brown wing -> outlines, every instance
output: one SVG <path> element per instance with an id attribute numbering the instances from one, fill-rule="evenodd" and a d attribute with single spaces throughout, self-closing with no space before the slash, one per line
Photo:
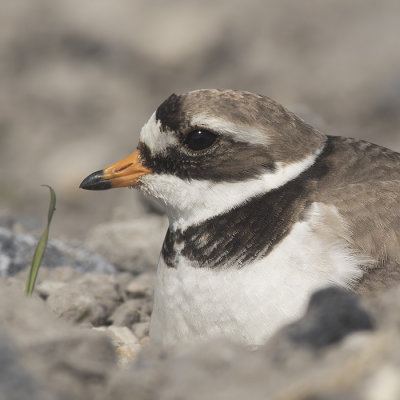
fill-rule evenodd
<path id="1" fill-rule="evenodd" d="M 318 201 L 334 205 L 347 223 L 349 244 L 356 249 L 376 260 L 376 264 L 372 266 L 356 288 L 360 292 L 373 292 L 377 286 L 386 287 L 395 280 L 400 282 L 400 154 L 385 148 L 370 143 L 346 138 L 331 138 L 334 148 L 327 164 L 330 172 L 322 180 L 317 197 Z"/>
<path id="2" fill-rule="evenodd" d="M 384 181 L 369 183 L 350 184 L 332 191 L 329 193 L 330 203 L 334 204 L 347 223 L 349 232 L 350 239 L 353 245 L 363 253 L 369 255 L 380 263 L 389 262 L 396 262 L 400 263 L 400 181 Z"/>

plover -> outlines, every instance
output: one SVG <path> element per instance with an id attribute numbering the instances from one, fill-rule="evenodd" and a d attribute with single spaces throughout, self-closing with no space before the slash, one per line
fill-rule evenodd
<path id="1" fill-rule="evenodd" d="M 141 130 L 137 151 L 113 165 L 90 175 L 81 183 L 81 188 L 93 190 L 132 186 L 159 200 L 165 209 L 170 221 L 159 259 L 150 330 L 151 340 L 165 344 L 200 340 L 211 337 L 222 336 L 248 344 L 261 344 L 280 326 L 298 317 L 302 312 L 311 293 L 319 288 L 333 284 L 364 294 L 372 294 L 400 279 L 400 153 L 360 140 L 322 134 L 279 104 L 264 96 L 243 91 L 225 90 L 199 90 L 180 95 L 172 95 L 162 103 Z"/>

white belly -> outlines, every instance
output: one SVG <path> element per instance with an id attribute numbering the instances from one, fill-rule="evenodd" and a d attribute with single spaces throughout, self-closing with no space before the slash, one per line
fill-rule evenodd
<path id="1" fill-rule="evenodd" d="M 291 232 L 267 257 L 239 269 L 233 265 L 222 269 L 206 269 L 192 266 L 188 260 L 181 255 L 175 268 L 168 268 L 161 258 L 158 268 L 153 311 L 151 321 L 150 335 L 152 340 L 166 345 L 181 342 L 192 342 L 214 337 L 223 336 L 235 341 L 247 344 L 261 344 L 281 326 L 299 317 L 303 312 L 311 293 L 317 289 L 332 284 L 346 286 L 363 276 L 359 265 L 365 265 L 369 260 L 351 251 L 344 240 L 338 238 L 338 231 L 342 231 L 342 224 L 327 229 L 326 218 L 332 223 L 332 216 L 336 218 L 336 222 L 342 222 L 333 208 L 327 211 L 327 207 L 316 204 L 310 210 L 309 217 L 305 221 L 296 223 Z"/>

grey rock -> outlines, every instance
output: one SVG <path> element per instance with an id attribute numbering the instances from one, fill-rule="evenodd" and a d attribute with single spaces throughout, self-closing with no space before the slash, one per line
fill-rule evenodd
<path id="1" fill-rule="evenodd" d="M 72 267 L 63 266 L 65 267 L 57 267 L 49 269 L 47 268 L 40 268 L 35 287 L 34 293 L 38 293 L 43 299 L 47 299 L 49 295 L 59 291 L 61 288 L 65 287 L 68 283 L 83 277 L 83 273 L 76 269 Z M 24 271 L 15 277 L 21 279 L 25 282 L 27 274 L 28 272 Z M 12 278 L 8 278 L 8 282 L 9 280 Z"/>
<path id="2" fill-rule="evenodd" d="M 296 344 L 305 345 L 317 349 L 330 345 L 339 341 L 353 332 L 373 329 L 373 322 L 371 317 L 361 303 L 360 299 L 354 294 L 341 288 L 334 287 L 330 287 L 316 292 L 312 295 L 305 315 L 299 320 L 283 328 L 277 335 L 285 336 L 291 341 Z"/>
<path id="3" fill-rule="evenodd" d="M 151 303 L 141 299 L 130 299 L 117 307 L 109 318 L 112 324 L 118 326 L 123 326 L 130 327 L 135 324 L 139 322 L 144 322 L 149 321 L 151 312 Z"/>
<path id="4" fill-rule="evenodd" d="M 140 340 L 141 340 L 144 338 L 149 336 L 149 322 L 137 322 L 139 323 L 135 323 L 132 327 L 132 330 L 136 337 Z"/>
<path id="5" fill-rule="evenodd" d="M 72 280 L 77 279 L 83 276 L 83 273 L 72 267 L 63 266 L 65 267 L 44 268 L 40 268 L 36 281 L 35 289 L 32 295 L 39 295 L 42 299 L 46 299 L 49 296 L 50 292 L 55 292 Z M 8 287 L 12 287 L 17 291 L 22 292 L 24 291 L 28 274 L 28 270 L 22 270 L 17 275 L 5 277 L 4 281 Z"/>
<path id="6" fill-rule="evenodd" d="M 126 289 L 127 285 L 136 277 L 130 272 L 128 272 L 122 271 L 115 275 L 118 283 L 124 296 L 125 299 L 126 297 Z"/>
<path id="7" fill-rule="evenodd" d="M 155 282 L 155 274 L 142 273 L 134 279 L 129 282 L 125 288 L 125 292 L 128 298 L 134 298 L 132 299 L 138 298 L 151 297 L 153 293 L 153 290 Z"/>
<path id="8" fill-rule="evenodd" d="M 115 326 L 108 326 L 110 327 L 105 327 L 93 328 L 95 329 L 104 332 L 111 340 L 116 350 L 118 357 L 118 362 L 119 366 L 123 367 L 127 365 L 137 357 L 142 348 L 142 347 L 139 343 L 138 338 L 127 327 Z"/>
<path id="9" fill-rule="evenodd" d="M 84 400 L 98 398 L 104 390 L 110 370 L 116 366 L 116 358 L 112 345 L 105 335 L 86 329 L 74 327 L 59 319 L 47 309 L 43 301 L 35 298 L 28 298 L 12 289 L 6 287 L 0 282 L 0 356 L 2 360 L 0 371 L 0 393 L 6 400 L 24 400 L 28 398 L 37 399 Z M 31 391 L 30 395 L 24 396 L 27 391 Z"/>
<path id="10" fill-rule="evenodd" d="M 107 323 L 111 314 L 117 306 L 121 303 L 122 299 L 115 277 L 109 275 L 97 274 L 84 274 L 81 278 L 66 284 L 55 291 L 49 292 L 47 303 L 51 310 L 61 317 L 68 320 L 76 323 L 85 321 L 89 322 L 95 326 L 103 325 Z"/>
<path id="11" fill-rule="evenodd" d="M 156 270 L 161 247 L 168 225 L 166 218 L 159 216 L 149 214 L 140 218 L 128 221 L 111 222 L 106 224 L 102 224 L 94 228 L 87 236 L 86 243 L 89 248 L 101 254 L 109 260 L 121 270 L 139 273 L 148 270 Z"/>
<path id="12" fill-rule="evenodd" d="M 12 231 L 15 233 L 27 233 L 35 235 L 40 235 L 43 230 L 43 225 L 36 219 L 26 215 L 19 213 L 12 212 L 7 209 L 0 209 L 0 227 L 2 227 Z"/>
<path id="13" fill-rule="evenodd" d="M 40 270 L 38 277 L 38 283 L 45 280 L 53 282 L 59 282 L 66 283 L 78 279 L 83 276 L 84 272 L 70 266 L 59 266 L 61 267 L 47 268 Z M 22 275 L 26 276 L 26 272 Z"/>
<path id="14" fill-rule="evenodd" d="M 141 316 L 140 309 L 136 301 L 128 300 L 116 308 L 110 317 L 110 321 L 111 321 L 113 325 L 119 326 L 130 327 L 141 320 Z"/>
<path id="15" fill-rule="evenodd" d="M 71 266 L 85 272 L 114 273 L 116 269 L 105 258 L 98 254 L 92 252 L 80 245 L 74 244 L 67 244 L 58 240 L 49 240 L 42 263 L 43 267 Z M 12 276 L 25 269 L 30 266 L 34 252 L 38 239 L 29 234 L 19 233 L 15 233 L 8 229 L 0 227 L 0 276 Z"/>
<path id="16" fill-rule="evenodd" d="M 67 285 L 67 283 L 58 281 L 53 281 L 45 280 L 40 283 L 36 284 L 35 289 L 42 298 L 47 299 L 50 294 L 52 294 L 56 293 Z"/>
<path id="17" fill-rule="evenodd" d="M 11 345 L 11 341 L 6 337 L 0 334 L 0 363 L 1 367 L 0 378 L 0 398 L 3 400 L 17 400 L 28 399 L 37 400 L 42 399 L 43 393 L 41 394 L 37 383 L 31 375 L 25 368 L 21 362 L 21 356 Z"/>
<path id="18" fill-rule="evenodd" d="M 392 289 L 381 293 L 378 297 L 374 297 L 364 301 L 364 303 L 376 324 L 378 326 L 382 329 L 393 329 L 393 327 L 398 327 L 400 330 L 400 312 L 396 312 L 399 310 L 400 298 L 400 285 Z"/>

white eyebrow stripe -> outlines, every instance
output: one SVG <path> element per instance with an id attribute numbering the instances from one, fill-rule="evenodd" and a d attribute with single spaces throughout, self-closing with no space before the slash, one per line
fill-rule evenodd
<path id="1" fill-rule="evenodd" d="M 151 154 L 162 153 L 169 146 L 178 144 L 178 138 L 171 132 L 165 132 L 161 133 L 161 122 L 156 119 L 156 112 L 154 112 L 149 119 L 146 124 L 142 127 L 140 135 L 140 141 L 146 144 L 150 150 Z"/>
<path id="2" fill-rule="evenodd" d="M 191 126 L 203 127 L 212 131 L 219 132 L 229 137 L 236 142 L 243 142 L 258 145 L 268 145 L 268 136 L 263 132 L 255 128 L 252 128 L 248 126 L 241 126 L 233 123 L 222 118 L 206 115 L 208 114 L 197 114 L 191 120 Z"/>

